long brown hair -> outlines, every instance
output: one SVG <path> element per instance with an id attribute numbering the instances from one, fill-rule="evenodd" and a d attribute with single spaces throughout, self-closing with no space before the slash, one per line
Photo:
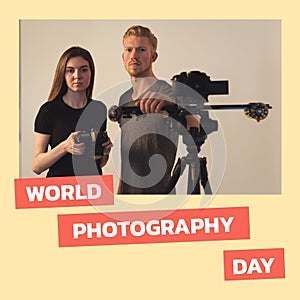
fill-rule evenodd
<path id="1" fill-rule="evenodd" d="M 91 78 L 90 83 L 86 91 L 86 94 L 88 99 L 92 97 L 92 93 L 94 84 L 95 72 L 95 68 L 93 60 L 91 54 L 85 49 L 77 46 L 73 46 L 65 51 L 60 58 L 57 65 L 52 85 L 48 99 L 48 101 L 52 101 L 59 96 L 61 97 L 66 94 L 67 90 L 67 85 L 65 79 L 65 69 L 68 62 L 70 58 L 81 57 L 89 62 L 89 66 L 91 71 Z"/>

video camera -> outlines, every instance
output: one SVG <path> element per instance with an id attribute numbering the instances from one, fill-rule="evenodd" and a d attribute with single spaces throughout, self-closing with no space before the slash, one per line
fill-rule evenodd
<path id="1" fill-rule="evenodd" d="M 211 105 L 207 104 L 209 95 L 224 95 L 228 94 L 228 81 L 211 81 L 209 76 L 202 72 L 198 71 L 192 71 L 188 73 L 184 72 L 172 77 L 172 83 L 177 106 L 167 107 L 164 108 L 170 115 L 176 119 L 181 119 L 182 114 L 192 114 L 199 115 L 202 117 L 206 115 L 209 110 L 238 110 L 242 109 L 247 116 L 259 122 L 267 117 L 269 109 L 273 108 L 269 104 L 265 104 L 260 102 L 251 102 L 248 104 L 223 104 Z M 109 111 L 109 118 L 113 121 L 118 121 L 122 115 L 139 115 L 143 114 L 138 107 L 119 106 L 112 106 Z M 212 127 L 212 131 L 217 130 L 216 122 Z"/>
<path id="2" fill-rule="evenodd" d="M 177 96 L 178 105 L 189 110 L 191 114 L 201 114 L 201 111 L 214 110 L 228 110 L 243 109 L 246 115 L 251 118 L 256 120 L 258 122 L 266 118 L 268 114 L 268 110 L 272 108 L 269 104 L 265 104 L 260 102 L 251 102 L 248 104 L 243 104 L 205 105 L 205 102 L 208 102 L 208 95 L 223 95 L 228 94 L 228 81 L 211 81 L 209 76 L 202 72 L 198 71 L 192 71 L 188 73 L 183 72 L 178 75 L 173 76 L 172 81 L 175 89 L 175 93 Z M 187 90 L 191 88 L 203 97 L 185 97 L 191 93 Z"/>
<path id="3" fill-rule="evenodd" d="M 173 85 L 175 88 L 175 95 L 180 96 L 184 96 L 190 93 L 183 88 L 186 86 L 193 89 L 203 97 L 203 101 L 208 101 L 208 95 L 223 95 L 228 94 L 228 81 L 211 81 L 209 76 L 202 72 L 198 71 L 192 71 L 188 73 L 187 72 L 183 72 L 178 75 L 174 75 L 172 79 Z M 185 85 L 177 85 L 176 86 L 176 82 L 179 82 Z"/>

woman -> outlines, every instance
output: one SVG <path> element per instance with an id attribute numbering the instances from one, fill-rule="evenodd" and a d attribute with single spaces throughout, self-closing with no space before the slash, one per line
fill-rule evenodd
<path id="1" fill-rule="evenodd" d="M 52 87 L 49 96 L 48 101 L 42 105 L 36 117 L 34 126 L 35 132 L 34 154 L 32 165 L 32 169 L 36 174 L 40 174 L 48 169 L 47 177 L 84 175 L 93 175 L 102 174 L 102 167 L 107 163 L 112 144 L 109 138 L 106 142 L 101 142 L 103 154 L 95 160 L 95 156 L 87 150 L 92 147 L 87 143 L 77 139 L 79 132 L 83 131 L 86 133 L 99 132 L 103 133 L 106 129 L 106 120 L 107 110 L 105 105 L 100 101 L 91 100 L 94 82 L 95 70 L 93 59 L 88 51 L 80 47 L 71 47 L 62 54 L 57 65 Z M 50 144 L 50 151 L 47 150 Z"/>

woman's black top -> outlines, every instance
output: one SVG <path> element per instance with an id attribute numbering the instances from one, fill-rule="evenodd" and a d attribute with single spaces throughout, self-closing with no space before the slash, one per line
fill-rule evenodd
<path id="1" fill-rule="evenodd" d="M 59 97 L 51 101 L 44 103 L 40 108 L 36 117 L 34 125 L 34 131 L 43 134 L 51 135 L 50 142 L 49 142 L 51 149 L 55 147 L 63 141 L 67 139 L 72 132 L 79 131 L 91 132 L 91 130 L 98 132 L 99 130 L 106 131 L 107 110 L 106 106 L 100 101 L 89 99 L 86 106 L 79 109 L 75 109 L 66 104 L 61 97 Z M 93 156 L 88 150 L 82 155 L 73 155 L 68 153 L 58 160 L 54 165 L 50 167 L 46 177 L 72 176 L 81 175 L 95 175 L 102 174 L 102 170 L 98 165 Z"/>

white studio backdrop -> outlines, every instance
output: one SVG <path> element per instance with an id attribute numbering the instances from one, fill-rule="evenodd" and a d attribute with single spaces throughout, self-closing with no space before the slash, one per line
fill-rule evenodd
<path id="1" fill-rule="evenodd" d="M 212 168 L 219 168 L 212 163 L 219 160 L 216 156 L 225 157 L 221 180 L 213 185 L 213 189 L 219 194 L 281 194 L 281 20 L 20 20 L 20 177 L 37 177 L 31 170 L 34 137 L 33 128 L 34 119 L 39 108 L 47 99 L 51 87 L 55 69 L 59 58 L 66 49 L 76 45 L 85 48 L 91 52 L 96 66 L 96 75 L 94 89 L 94 98 L 103 100 L 108 107 L 118 103 L 118 98 L 129 84 L 129 78 L 124 68 L 121 57 L 122 49 L 122 37 L 127 28 L 137 23 L 149 27 L 158 39 L 158 59 L 154 64 L 154 71 L 158 78 L 169 80 L 175 75 L 185 71 L 198 70 L 207 74 L 213 80 L 229 80 L 229 95 L 209 96 L 209 104 L 237 104 L 253 102 L 263 102 L 272 105 L 268 118 L 258 123 L 246 117 L 242 111 L 212 111 L 212 119 L 218 118 L 220 132 L 210 134 L 206 143 L 202 148 L 201 155 L 207 156 L 209 174 L 214 174 Z M 112 159 L 103 170 L 105 174 L 114 174 L 116 188 L 118 179 L 118 165 L 119 145 L 116 139 L 112 154 Z M 108 121 L 108 131 L 110 136 L 118 138 L 120 128 L 116 124 Z M 221 134 L 225 142 L 225 151 L 222 146 L 216 151 L 212 147 L 219 147 L 213 140 Z M 187 180 L 183 175 L 181 181 Z"/>

